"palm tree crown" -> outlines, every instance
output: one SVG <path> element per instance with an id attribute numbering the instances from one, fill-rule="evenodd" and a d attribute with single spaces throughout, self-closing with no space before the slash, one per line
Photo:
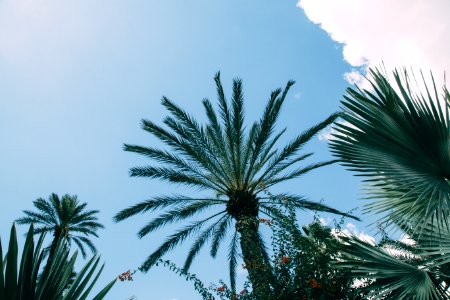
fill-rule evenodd
<path id="1" fill-rule="evenodd" d="M 278 89 L 272 92 L 260 120 L 255 122 L 247 129 L 244 119 L 244 103 L 241 79 L 234 79 L 231 105 L 226 99 L 219 73 L 215 77 L 219 107 L 218 114 L 209 100 L 205 99 L 203 103 L 208 121 L 205 125 L 201 125 L 189 114 L 167 98 L 162 97 L 162 104 L 171 114 L 164 119 L 167 129 L 149 120 L 142 120 L 142 128 L 157 138 L 169 147 L 170 151 L 149 147 L 125 144 L 123 149 L 148 157 L 161 164 L 131 168 L 130 176 L 153 178 L 213 192 L 217 196 L 211 197 L 195 197 L 180 195 L 160 196 L 140 203 L 123 210 L 115 216 L 115 221 L 120 221 L 139 213 L 164 209 L 165 211 L 142 228 L 138 234 L 140 238 L 166 225 L 194 217 L 198 214 L 212 208 L 218 209 L 205 218 L 191 223 L 170 236 L 161 246 L 148 257 L 140 268 L 145 271 L 151 267 L 166 253 L 195 233 L 198 234 L 190 249 L 184 267 L 188 269 L 194 258 L 205 243 L 210 242 L 210 254 L 215 258 L 219 246 L 234 222 L 235 230 L 229 248 L 230 280 L 233 289 L 239 242 L 245 264 L 264 265 L 268 257 L 258 231 L 259 221 L 258 216 L 262 214 L 274 218 L 279 218 L 281 213 L 278 207 L 287 203 L 295 208 L 322 211 L 346 215 L 325 205 L 307 200 L 303 197 L 287 194 L 282 194 L 271 197 L 264 192 L 275 184 L 296 178 L 314 169 L 331 164 L 335 161 L 328 161 L 302 166 L 297 165 L 313 153 L 301 154 L 297 152 L 316 134 L 336 119 L 336 114 L 331 115 L 327 119 L 303 132 L 281 149 L 276 149 L 275 145 L 285 131 L 275 132 L 275 125 L 289 89 L 295 82 L 289 81 L 284 90 Z M 257 272 L 248 267 L 254 290 Z"/>
<path id="2" fill-rule="evenodd" d="M 24 212 L 26 216 L 17 220 L 17 224 L 35 224 L 34 234 L 38 234 L 46 232 L 51 232 L 54 238 L 50 247 L 50 252 L 49 256 L 52 257 L 60 239 L 65 238 L 69 244 L 73 241 L 79 248 L 83 257 L 86 257 L 85 244 L 94 253 L 97 251 L 89 236 L 93 236 L 98 237 L 97 230 L 105 227 L 97 221 L 97 216 L 98 210 L 86 210 L 87 203 L 79 203 L 77 196 L 73 196 L 66 194 L 60 198 L 54 193 L 49 196 L 48 201 L 40 197 L 32 203 L 37 208 L 38 212 L 26 210 Z"/>

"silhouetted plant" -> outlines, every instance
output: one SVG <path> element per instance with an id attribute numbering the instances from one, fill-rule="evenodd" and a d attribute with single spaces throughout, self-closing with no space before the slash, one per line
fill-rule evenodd
<path id="1" fill-rule="evenodd" d="M 0 241 L 0 299 L 5 300 L 79 300 L 86 299 L 94 286 L 103 269 L 103 264 L 98 272 L 95 274 L 100 258 L 97 256 L 92 257 L 84 266 L 72 281 L 70 285 L 68 284 L 74 269 L 74 265 L 77 257 L 77 252 L 70 256 L 69 249 L 63 241 L 58 242 L 54 253 L 53 259 L 49 259 L 40 274 L 42 264 L 44 255 L 42 245 L 45 236 L 42 233 L 36 245 L 34 244 L 33 235 L 34 230 L 33 225 L 31 225 L 26 238 L 22 255 L 19 261 L 17 238 L 14 224 L 11 229 L 8 251 L 3 261 L 3 252 Z M 116 280 L 114 279 L 107 285 L 95 296 L 91 299 L 96 300 L 103 299 L 112 287 Z"/>
<path id="2" fill-rule="evenodd" d="M 63 195 L 61 199 L 54 193 L 50 195 L 48 201 L 40 197 L 32 203 L 37 208 L 38 212 L 26 210 L 24 212 L 26 216 L 18 219 L 17 224 L 33 224 L 37 226 L 34 231 L 34 234 L 49 233 L 53 233 L 53 239 L 49 251 L 50 259 L 55 251 L 58 241 L 63 240 L 70 244 L 73 241 L 79 248 L 83 257 L 86 258 L 85 244 L 94 253 L 97 251 L 89 236 L 99 237 L 96 232 L 100 228 L 105 227 L 97 221 L 98 210 L 86 210 L 87 203 L 79 203 L 76 196 L 72 196 L 67 194 Z"/>

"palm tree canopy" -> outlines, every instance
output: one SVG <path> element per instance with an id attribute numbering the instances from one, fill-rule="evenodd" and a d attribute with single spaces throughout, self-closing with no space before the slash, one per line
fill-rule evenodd
<path id="1" fill-rule="evenodd" d="M 121 221 L 139 213 L 166 210 L 141 229 L 138 234 L 140 238 L 166 225 L 194 217 L 213 208 L 217 209 L 204 219 L 198 219 L 173 234 L 154 252 L 148 257 L 140 269 L 145 271 L 155 264 L 162 256 L 193 234 L 198 234 L 191 247 L 184 268 L 188 268 L 194 258 L 206 243 L 210 242 L 210 254 L 214 257 L 229 228 L 245 216 L 256 219 L 260 213 L 277 219 L 281 214 L 276 205 L 289 204 L 299 209 L 309 209 L 347 215 L 325 205 L 295 195 L 285 194 L 275 196 L 268 194 L 268 188 L 276 184 L 296 178 L 310 171 L 334 163 L 329 161 L 298 166 L 313 153 L 300 154 L 299 152 L 310 139 L 336 119 L 337 114 L 333 114 L 322 122 L 306 130 L 280 149 L 275 146 L 286 129 L 276 132 L 275 126 L 288 91 L 295 82 L 289 81 L 284 89 L 277 89 L 271 93 L 261 119 L 248 126 L 244 119 L 244 100 L 241 79 L 234 79 L 231 102 L 227 101 L 218 73 L 215 78 L 218 100 L 218 114 L 208 99 L 202 100 L 207 118 L 206 124 L 200 124 L 189 114 L 166 97 L 162 97 L 162 104 L 170 114 L 163 121 L 167 128 L 160 126 L 149 120 L 142 120 L 142 128 L 167 145 L 170 150 L 166 150 L 143 146 L 124 144 L 124 150 L 145 156 L 160 164 L 131 168 L 130 176 L 152 178 L 214 192 L 214 197 L 200 197 L 180 195 L 168 195 L 156 197 L 123 210 L 114 217 L 115 221 Z M 233 287 L 238 248 L 238 235 L 235 231 L 229 246 L 230 278 Z M 261 237 L 257 235 L 258 244 L 263 245 Z M 262 248 L 263 255 L 268 256 Z"/>
<path id="2" fill-rule="evenodd" d="M 349 88 L 342 102 L 344 111 L 343 118 L 346 122 L 336 124 L 337 133 L 331 143 L 332 152 L 351 170 L 364 177 L 369 186 L 368 193 L 373 201 L 366 206 L 366 212 L 373 212 L 382 215 L 380 222 L 386 225 L 398 225 L 406 222 L 413 228 L 420 230 L 422 224 L 432 223 L 449 225 L 448 218 L 450 211 L 450 176 L 449 107 L 450 95 L 445 86 L 441 97 L 435 86 L 428 88 L 424 78 L 425 93 L 413 92 L 409 76 L 406 71 L 402 75 L 398 71 L 394 71 L 395 86 L 390 83 L 385 75 L 380 70 L 371 70 L 373 91 Z"/>
<path id="3" fill-rule="evenodd" d="M 85 244 L 93 253 L 97 252 L 95 246 L 89 237 L 92 236 L 98 237 L 97 230 L 105 227 L 99 223 L 97 218 L 98 210 L 86 210 L 87 203 L 80 203 L 76 196 L 72 196 L 67 194 L 63 195 L 60 200 L 59 195 L 52 193 L 47 200 L 40 198 L 32 202 L 38 212 L 26 210 L 24 212 L 25 216 L 17 220 L 18 224 L 35 224 L 34 234 L 37 234 L 49 232 L 53 233 L 54 239 L 52 245 L 56 246 L 59 239 L 64 238 L 70 243 L 72 240 L 79 248 L 83 257 L 86 257 Z"/>

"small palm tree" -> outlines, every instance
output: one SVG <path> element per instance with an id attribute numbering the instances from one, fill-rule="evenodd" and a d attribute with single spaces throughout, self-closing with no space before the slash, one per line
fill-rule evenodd
<path id="1" fill-rule="evenodd" d="M 81 251 L 83 258 L 86 258 L 85 244 L 94 253 L 97 251 L 89 236 L 93 236 L 98 237 L 97 230 L 105 227 L 97 221 L 97 216 L 98 210 L 85 210 L 87 203 L 79 203 L 76 196 L 72 196 L 67 194 L 63 195 L 61 199 L 56 194 L 52 193 L 47 200 L 39 198 L 32 203 L 37 208 L 38 212 L 26 210 L 24 212 L 26 216 L 17 220 L 17 224 L 35 224 L 34 234 L 40 234 L 49 232 L 53 234 L 53 239 L 49 249 L 49 257 L 52 258 L 55 252 L 58 243 L 63 237 L 70 244 L 72 240 Z"/>
<path id="2" fill-rule="evenodd" d="M 365 212 L 379 214 L 379 224 L 386 228 L 399 229 L 408 234 L 417 244 L 413 248 L 414 260 L 397 257 L 380 247 L 376 247 L 354 238 L 343 238 L 347 246 L 342 252 L 346 259 L 338 264 L 342 267 L 350 268 L 356 276 L 377 279 L 367 287 L 375 299 L 449 299 L 450 253 L 450 118 L 450 94 L 444 86 L 441 96 L 434 84 L 430 89 L 424 80 L 424 93 L 414 90 L 411 84 L 411 75 L 405 70 L 404 74 L 394 71 L 395 84 L 391 84 L 384 72 L 376 69 L 370 71 L 372 91 L 349 88 L 343 102 L 344 110 L 343 118 L 347 123 L 336 124 L 337 133 L 331 143 L 332 152 L 341 160 L 342 164 L 366 179 L 369 203 L 365 206 Z"/>
<path id="3" fill-rule="evenodd" d="M 142 128 L 153 135 L 169 147 L 170 151 L 149 147 L 125 144 L 124 149 L 150 158 L 163 165 L 131 168 L 130 176 L 153 178 L 213 192 L 213 197 L 186 196 L 182 195 L 161 196 L 140 203 L 123 210 L 114 217 L 115 221 L 121 221 L 139 213 L 164 209 L 169 209 L 143 227 L 138 234 L 140 238 L 168 224 L 185 220 L 211 209 L 217 209 L 207 217 L 195 221 L 173 234 L 142 263 L 141 270 L 146 271 L 156 263 L 166 253 L 195 233 L 199 234 L 193 243 L 183 268 L 188 269 L 196 255 L 207 242 L 211 242 L 210 254 L 215 257 L 222 241 L 233 224 L 235 229 L 229 247 L 230 280 L 233 291 L 235 286 L 235 272 L 239 244 L 255 293 L 267 297 L 270 293 L 270 275 L 269 259 L 259 232 L 259 215 L 262 214 L 275 219 L 284 217 L 278 206 L 288 204 L 295 208 L 322 211 L 339 214 L 348 215 L 323 204 L 306 200 L 305 198 L 285 193 L 273 197 L 267 194 L 267 189 L 279 183 L 296 178 L 314 169 L 334 163 L 334 161 L 326 161 L 301 167 L 297 165 L 313 153 L 299 154 L 299 150 L 315 135 L 336 119 L 337 115 L 333 114 L 322 122 L 305 131 L 281 149 L 277 150 L 275 146 L 285 130 L 275 133 L 275 125 L 289 89 L 295 82 L 289 81 L 285 89 L 278 89 L 272 92 L 261 119 L 247 128 L 244 119 L 244 102 L 241 79 L 233 80 L 233 91 L 230 104 L 226 99 L 219 73 L 215 76 L 219 106 L 219 117 L 209 100 L 202 100 L 209 123 L 201 125 L 190 115 L 164 96 L 161 102 L 171 114 L 163 120 L 168 130 L 148 120 L 142 120 Z"/>

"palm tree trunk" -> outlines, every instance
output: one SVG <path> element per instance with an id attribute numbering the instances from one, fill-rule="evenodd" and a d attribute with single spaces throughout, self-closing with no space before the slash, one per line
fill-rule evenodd
<path id="1" fill-rule="evenodd" d="M 271 291 L 270 293 L 271 271 L 270 266 L 267 260 L 258 234 L 259 220 L 254 216 L 241 215 L 236 222 L 236 229 L 240 234 L 240 243 L 244 261 L 249 274 L 249 278 L 252 284 L 253 292 L 257 299 L 270 299 Z"/>

